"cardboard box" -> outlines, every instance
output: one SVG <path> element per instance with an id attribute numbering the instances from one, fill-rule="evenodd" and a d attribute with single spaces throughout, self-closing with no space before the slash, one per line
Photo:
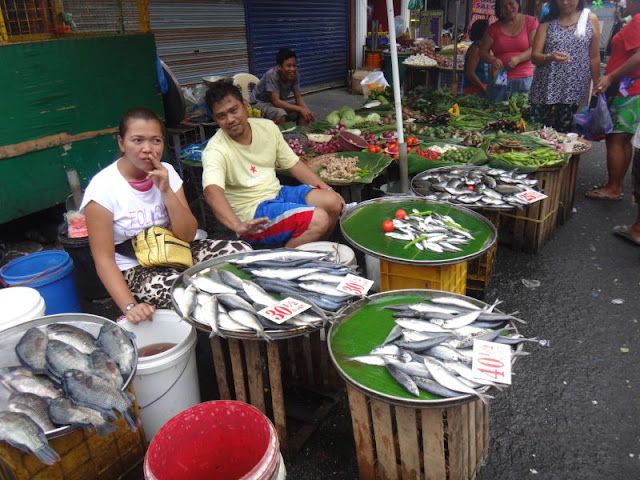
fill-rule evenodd
<path id="1" fill-rule="evenodd" d="M 365 67 L 361 67 L 353 72 L 352 78 L 351 93 L 358 94 L 362 95 L 363 91 L 362 90 L 362 85 L 360 84 L 361 80 L 367 76 L 371 71 L 379 71 L 379 68 Z"/>

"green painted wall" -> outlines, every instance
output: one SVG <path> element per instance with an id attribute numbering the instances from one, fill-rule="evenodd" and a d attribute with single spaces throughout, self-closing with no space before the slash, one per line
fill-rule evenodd
<path id="1" fill-rule="evenodd" d="M 70 135 L 116 127 L 123 112 L 134 106 L 148 106 L 162 115 L 162 99 L 157 82 L 155 62 L 156 58 L 155 42 L 151 34 L 66 39 L 0 46 L 2 65 L 0 69 L 0 84 L 2 91 L 0 98 L 0 147 L 65 132 Z M 115 159 L 118 153 L 115 135 L 109 134 L 12 158 L 0 159 L 0 223 L 64 202 L 70 193 L 65 170 L 76 168 L 84 187 L 95 173 Z"/>

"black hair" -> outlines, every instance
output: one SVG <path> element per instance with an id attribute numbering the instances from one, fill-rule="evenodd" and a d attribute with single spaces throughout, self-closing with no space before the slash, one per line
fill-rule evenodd
<path id="1" fill-rule="evenodd" d="M 557 0 L 549 0 L 549 11 L 542 20 L 542 23 L 546 23 L 558 18 L 560 13 L 560 9 L 557 3 Z M 579 0 L 577 6 L 576 11 L 582 11 L 585 7 L 585 0 Z"/>
<path id="2" fill-rule="evenodd" d="M 296 58 L 297 61 L 297 56 L 295 51 L 288 48 L 281 48 L 277 51 L 276 56 L 276 61 L 278 65 L 282 65 L 284 62 L 290 58 Z"/>
<path id="3" fill-rule="evenodd" d="M 226 96 L 230 95 L 243 103 L 243 98 L 241 90 L 237 86 L 233 84 L 233 80 L 230 78 L 224 78 L 226 79 L 219 80 L 210 85 L 205 94 L 205 103 L 213 112 L 213 105 L 223 100 Z"/>
<path id="4" fill-rule="evenodd" d="M 495 3 L 495 16 L 501 21 L 504 17 L 503 18 L 501 11 L 500 13 L 502 1 L 505 1 L 503 0 L 496 0 Z M 522 6 L 520 0 L 517 0 L 518 6 L 518 13 L 522 11 Z"/>
<path id="5" fill-rule="evenodd" d="M 481 39 L 485 34 L 488 29 L 489 25 L 489 21 L 486 19 L 479 19 L 474 22 L 471 27 L 469 33 L 469 37 L 471 41 L 477 41 Z"/>
<path id="6" fill-rule="evenodd" d="M 157 113 L 150 109 L 145 107 L 134 107 L 125 112 L 120 121 L 118 127 L 119 136 L 124 140 L 130 121 L 135 120 L 141 120 L 150 121 L 154 120 L 158 122 L 163 132 L 163 138 L 164 136 L 164 125 L 162 120 Z"/>

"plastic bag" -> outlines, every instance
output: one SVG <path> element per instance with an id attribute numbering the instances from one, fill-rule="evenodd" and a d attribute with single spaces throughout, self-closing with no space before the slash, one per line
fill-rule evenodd
<path id="1" fill-rule="evenodd" d="M 601 92 L 597 98 L 596 104 L 585 113 L 575 114 L 574 119 L 578 133 L 588 140 L 600 140 L 602 136 L 610 133 L 613 129 L 613 122 L 607 104 L 606 96 Z"/>
<path id="2" fill-rule="evenodd" d="M 495 86 L 506 86 L 508 83 L 508 78 L 507 69 L 503 68 L 497 72 L 494 83 Z"/>
<path id="3" fill-rule="evenodd" d="M 201 83 L 193 87 L 182 87 L 182 91 L 185 102 L 185 107 L 186 117 L 195 118 L 207 117 L 207 109 L 205 103 L 205 97 L 207 89 L 206 85 Z"/>
<path id="4" fill-rule="evenodd" d="M 87 231 L 85 215 L 82 214 L 74 210 L 70 210 L 64 214 L 65 220 L 68 225 L 68 238 L 81 238 L 89 236 Z"/>
<path id="5" fill-rule="evenodd" d="M 389 84 L 385 78 L 383 72 L 379 71 L 373 71 L 363 78 L 360 83 L 362 87 L 363 97 L 368 97 L 370 91 L 382 93 Z"/>
<path id="6" fill-rule="evenodd" d="M 640 124 L 639 124 L 634 136 L 632 139 L 632 144 L 636 149 L 640 149 Z"/>

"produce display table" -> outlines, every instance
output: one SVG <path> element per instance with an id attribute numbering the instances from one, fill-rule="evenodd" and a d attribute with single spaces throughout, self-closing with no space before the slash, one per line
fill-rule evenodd
<path id="1" fill-rule="evenodd" d="M 467 274 L 467 261 L 482 255 L 496 243 L 497 234 L 494 225 L 481 215 L 463 207 L 440 203 L 428 202 L 417 198 L 402 196 L 395 197 L 390 196 L 364 202 L 347 211 L 341 219 L 340 224 L 344 238 L 355 248 L 380 260 L 380 286 L 382 291 L 410 288 L 428 288 L 449 291 L 464 294 L 466 290 Z M 380 226 L 383 220 L 393 218 L 397 209 L 404 209 L 409 215 L 414 208 L 420 211 L 431 210 L 444 215 L 448 215 L 469 230 L 474 239 L 459 252 L 446 252 L 440 253 L 412 248 L 404 249 L 406 243 L 385 236 Z"/>
<path id="2" fill-rule="evenodd" d="M 110 435 L 100 436 L 94 431 L 68 426 L 61 427 L 46 433 L 49 446 L 59 454 L 61 460 L 50 466 L 43 464 L 36 456 L 17 449 L 4 442 L 0 442 L 0 480 L 55 479 L 65 480 L 76 479 L 93 479 L 106 480 L 123 477 L 136 471 L 143 462 L 145 450 L 145 436 L 141 424 L 134 433 L 129 428 L 125 421 L 119 416 L 117 421 L 111 422 L 118 428 Z M 0 332 L 0 367 L 20 365 L 13 349 L 21 337 L 30 327 L 38 327 L 57 322 L 70 323 L 91 333 L 95 336 L 99 333 L 101 325 L 109 320 L 105 318 L 87 314 L 62 314 L 41 317 Z M 0 410 L 8 410 L 7 404 L 8 390 L 0 386 Z M 131 382 L 135 372 L 135 364 L 133 371 L 126 380 L 122 388 L 135 395 Z M 137 402 L 133 399 L 133 408 L 136 418 L 140 419 L 140 412 Z"/>
<path id="3" fill-rule="evenodd" d="M 579 163 L 581 155 L 591 150 L 591 145 L 589 142 L 589 149 L 580 152 L 576 152 L 572 154 L 563 174 L 562 188 L 560 202 L 560 207 L 557 219 L 559 225 L 563 225 L 572 215 L 576 188 Z M 584 139 L 580 141 L 587 143 Z"/>
<path id="4" fill-rule="evenodd" d="M 371 295 L 368 301 L 353 305 L 343 318 L 332 325 L 328 341 L 331 358 L 347 385 L 360 479 L 365 480 L 380 478 L 391 480 L 428 479 L 433 480 L 465 480 L 475 478 L 488 453 L 489 441 L 489 406 L 469 395 L 444 399 L 423 391 L 416 397 L 409 394 L 381 367 L 366 365 L 349 360 L 350 357 L 365 355 L 374 347 L 382 343 L 393 327 L 392 311 L 381 309 L 383 305 L 410 304 L 443 293 L 429 290 L 400 290 Z M 449 294 L 485 306 L 482 302 L 459 295 Z"/>

